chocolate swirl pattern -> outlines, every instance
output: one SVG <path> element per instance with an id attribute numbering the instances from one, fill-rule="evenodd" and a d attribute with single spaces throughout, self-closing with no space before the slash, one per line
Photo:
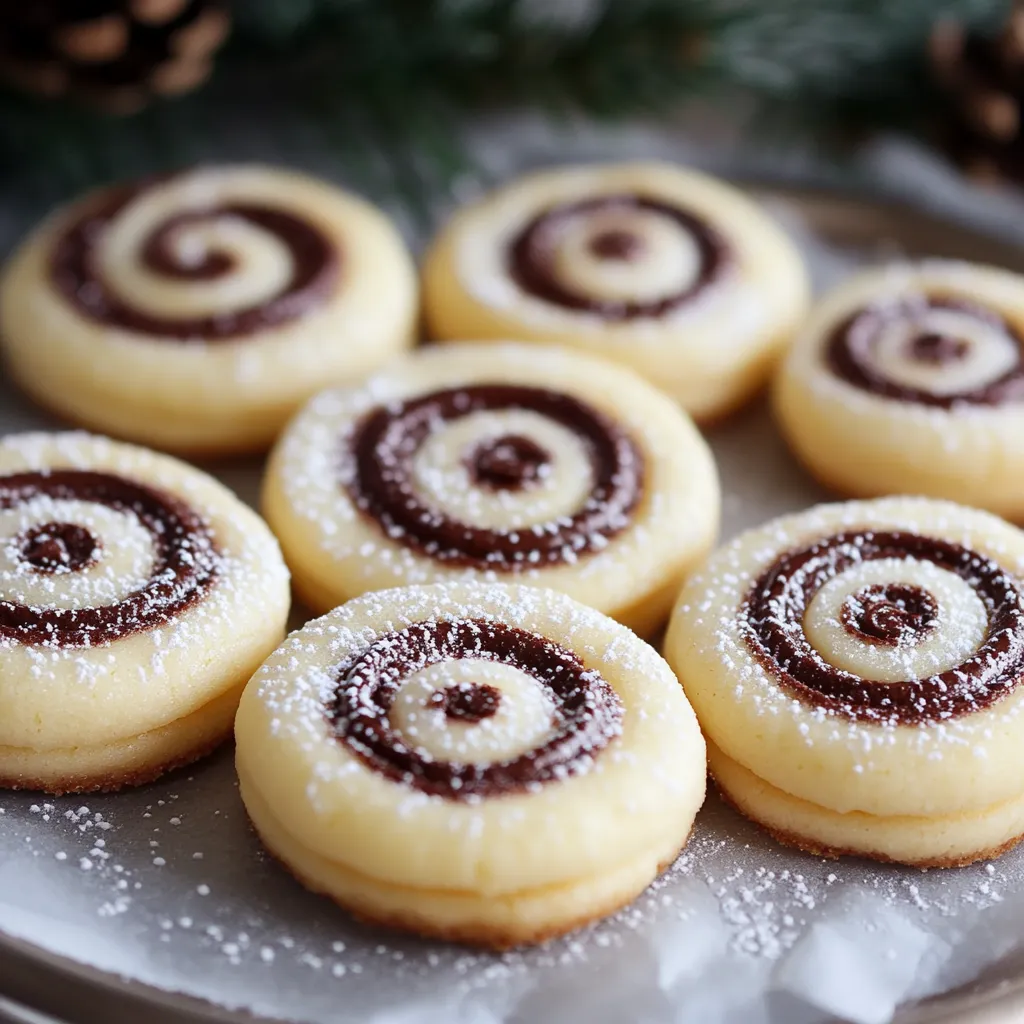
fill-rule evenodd
<path id="1" fill-rule="evenodd" d="M 555 344 L 599 355 L 635 370 L 701 420 L 734 410 L 761 385 L 807 309 L 808 281 L 799 252 L 774 222 L 746 197 L 725 183 L 677 165 L 641 162 L 561 168 L 522 177 L 456 213 L 432 244 L 423 267 L 424 313 L 429 335 L 440 341 L 506 342 L 510 338 L 539 345 Z"/>
<path id="2" fill-rule="evenodd" d="M 502 948 L 553 936 L 629 901 L 678 855 L 705 794 L 705 744 L 681 687 L 659 654 L 628 629 L 557 591 L 525 586 L 451 581 L 364 593 L 293 633 L 256 673 L 244 692 L 236 720 L 237 766 L 242 800 L 264 844 L 307 885 L 367 918 L 429 934 Z"/>
<path id="3" fill-rule="evenodd" d="M 994 512 L 1013 522 L 1024 518 L 1024 277 L 996 268 L 944 261 L 889 265 L 862 272 L 829 293 L 816 306 L 779 369 L 774 387 L 774 412 L 790 446 L 809 470 L 833 491 L 860 496 L 908 493 L 946 499 Z"/>
<path id="4" fill-rule="evenodd" d="M 1016 328 L 995 310 L 965 299 L 920 293 L 872 304 L 853 313 L 835 327 L 827 344 L 827 359 L 835 375 L 863 390 L 900 401 L 947 408 L 959 404 L 995 406 L 1024 399 L 1024 341 Z"/>
<path id="5" fill-rule="evenodd" d="M 856 855 L 912 865 L 946 867 L 997 856 L 1024 837 L 1024 544 L 1024 533 L 989 513 L 929 498 L 894 498 L 823 505 L 772 521 L 725 544 L 683 588 L 665 642 L 666 655 L 693 703 L 708 741 L 710 771 L 729 802 L 780 840 L 820 856 Z"/>
<path id="6" fill-rule="evenodd" d="M 281 540 L 299 592 L 312 608 L 325 611 L 364 592 L 406 584 L 459 579 L 518 580 L 563 591 L 617 615 L 645 636 L 663 620 L 680 574 L 707 550 L 717 525 L 719 498 L 713 458 L 701 436 L 670 399 L 611 364 L 565 350 L 502 346 L 430 346 L 356 389 L 326 391 L 309 403 L 283 435 L 270 460 L 263 493 L 263 511 Z"/>
<path id="7" fill-rule="evenodd" d="M 255 202 L 222 202 L 172 215 L 161 220 L 143 214 L 144 230 L 134 241 L 140 275 L 150 275 L 171 285 L 192 285 L 193 293 L 181 293 L 187 311 L 179 315 L 146 307 L 144 287 L 138 296 L 131 295 L 130 280 L 114 277 L 117 264 L 103 258 L 103 247 L 122 221 L 131 224 L 134 207 L 146 196 L 147 186 L 120 189 L 71 224 L 55 244 L 51 269 L 54 284 L 67 300 L 93 321 L 160 339 L 211 342 L 238 338 L 297 319 L 326 300 L 338 280 L 341 253 L 316 225 L 296 213 Z M 203 283 L 213 283 L 219 296 L 228 291 L 232 274 L 240 278 L 230 290 L 238 294 L 237 305 L 204 309 Z M 187 312 L 190 298 L 195 312 Z"/>
<path id="8" fill-rule="evenodd" d="M 1024 677 L 1024 600 L 1018 583 L 991 558 L 948 541 L 911 533 L 863 530 L 839 533 L 782 556 L 754 583 L 742 611 L 748 643 L 766 668 L 803 701 L 857 718 L 910 722 L 943 720 L 984 709 L 1014 690 Z M 892 667 L 911 669 L 924 663 L 913 655 L 921 645 L 951 664 L 920 678 L 865 678 L 836 664 L 836 660 L 850 662 L 850 653 L 836 657 L 835 605 L 838 601 L 840 625 L 855 645 L 866 645 L 873 659 L 883 652 L 893 654 Z M 941 593 L 935 593 L 924 580 L 940 581 Z M 838 580 L 841 587 L 830 594 L 822 589 Z M 880 583 L 878 571 L 894 580 Z"/>
<path id="9" fill-rule="evenodd" d="M 842 623 L 847 632 L 857 638 L 891 647 L 911 646 L 934 629 L 939 609 L 934 596 L 920 587 L 907 584 L 872 584 L 847 597 L 840 613 Z"/>
<path id="10" fill-rule="evenodd" d="M 203 519 L 177 497 L 111 473 L 58 468 L 47 472 L 19 472 L 0 477 L 0 636 L 19 643 L 57 648 L 94 647 L 161 626 L 202 600 L 219 575 L 216 545 Z"/>
<path id="11" fill-rule="evenodd" d="M 335 735 L 373 769 L 426 793 L 461 800 L 502 795 L 565 779 L 587 768 L 606 745 L 621 733 L 622 703 L 598 672 L 586 670 L 577 656 L 552 640 L 524 630 L 485 620 L 464 620 L 417 623 L 383 636 L 341 666 L 329 714 Z M 492 683 L 481 683 L 458 676 L 491 675 Z M 467 736 L 466 728 L 486 723 Z"/>
<path id="12" fill-rule="evenodd" d="M 676 204 L 633 194 L 603 196 L 554 206 L 536 216 L 509 245 L 509 273 L 525 292 L 550 304 L 598 315 L 609 322 L 663 316 L 695 300 L 724 277 L 732 265 L 730 247 L 718 230 L 705 218 Z"/>
<path id="13" fill-rule="evenodd" d="M 0 788 L 31 789 L 51 793 L 109 791 L 144 783 L 208 753 L 230 733 L 241 687 L 283 635 L 290 598 L 288 576 L 275 541 L 263 522 L 225 487 L 195 468 L 144 449 L 79 432 L 9 435 L 0 440 Z"/>
<path id="14" fill-rule="evenodd" d="M 351 438 L 352 465 L 343 482 L 356 506 L 389 537 L 424 553 L 437 562 L 507 572 L 573 562 L 589 552 L 598 550 L 630 525 L 633 512 L 644 494 L 643 458 L 635 443 L 619 425 L 581 400 L 566 393 L 518 385 L 480 384 L 429 392 L 403 402 L 378 407 L 364 417 Z M 543 476 L 552 477 L 564 470 L 566 436 L 571 446 L 567 456 L 580 458 L 580 469 L 589 477 L 574 503 L 549 520 L 532 516 L 507 528 L 471 523 L 447 511 L 443 493 L 425 494 L 420 484 L 430 471 L 417 473 L 417 462 L 429 437 L 439 457 L 451 460 L 451 451 L 444 451 L 446 429 L 455 424 L 472 427 L 476 417 L 482 438 L 474 440 L 460 460 L 467 465 L 468 479 L 486 491 L 508 494 L 531 490 Z M 498 433 L 479 417 L 513 413 L 522 432 Z M 563 443 L 561 458 L 534 436 L 539 424 Z"/>
<path id="15" fill-rule="evenodd" d="M 189 455 L 265 451 L 295 410 L 320 388 L 369 375 L 413 343 L 418 302 L 415 269 L 399 234 L 383 214 L 353 195 L 301 174 L 263 166 L 212 166 L 106 189 L 48 217 L 27 239 L 0 275 L 0 339 L 12 377 L 42 404 L 95 432 Z"/>

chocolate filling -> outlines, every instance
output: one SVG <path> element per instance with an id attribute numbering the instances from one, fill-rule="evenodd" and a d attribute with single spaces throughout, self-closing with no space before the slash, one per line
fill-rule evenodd
<path id="1" fill-rule="evenodd" d="M 947 408 L 960 404 L 999 405 L 1024 399 L 1024 340 L 1014 327 L 990 309 L 958 299 L 922 296 L 869 306 L 854 313 L 836 326 L 827 343 L 826 357 L 832 373 L 862 390 L 897 400 Z M 919 318 L 930 310 L 951 310 L 968 314 L 987 326 L 999 330 L 1018 348 L 1017 364 L 997 379 L 972 390 L 952 393 L 937 393 L 898 382 L 887 377 L 875 361 L 875 349 L 883 329 L 895 320 Z M 931 364 L 944 365 L 961 360 L 969 353 L 970 345 L 967 340 L 929 331 L 924 331 L 909 340 L 907 356 Z"/>
<path id="2" fill-rule="evenodd" d="M 229 273 L 235 262 L 228 252 L 208 251 L 195 264 L 183 262 L 170 243 L 175 231 L 184 225 L 228 217 L 241 219 L 276 237 L 288 250 L 292 263 L 292 278 L 283 289 L 258 305 L 213 316 L 175 318 L 150 314 L 129 304 L 103 278 L 95 253 L 111 223 L 145 190 L 145 186 L 130 186 L 111 190 L 110 196 L 74 222 L 57 242 L 51 258 L 51 279 L 58 290 L 81 314 L 101 324 L 164 339 L 213 342 L 242 337 L 301 317 L 324 302 L 334 288 L 339 275 L 340 255 L 330 240 L 312 224 L 293 213 L 249 202 L 192 210 L 167 219 L 143 243 L 140 256 L 145 267 L 163 276 L 185 280 L 212 279 Z"/>
<path id="3" fill-rule="evenodd" d="M 506 572 L 513 572 L 565 563 L 604 546 L 606 541 L 627 528 L 643 493 L 643 457 L 629 436 L 607 416 L 569 395 L 538 388 L 512 385 L 480 385 L 442 390 L 374 409 L 357 425 L 350 442 L 354 466 L 343 482 L 358 510 L 377 523 L 388 538 L 423 553 L 438 562 Z M 592 489 L 577 513 L 550 522 L 519 529 L 486 529 L 461 522 L 423 501 L 414 482 L 414 457 L 430 433 L 445 423 L 483 410 L 525 409 L 539 413 L 572 431 L 584 443 L 593 471 Z M 522 466 L 509 473 L 529 472 Z"/>
<path id="4" fill-rule="evenodd" d="M 596 256 L 602 259 L 628 262 L 639 257 L 645 249 L 644 241 L 639 235 L 633 232 L 622 230 L 610 230 L 601 233 L 592 239 L 589 246 L 591 252 Z"/>
<path id="5" fill-rule="evenodd" d="M 473 482 L 493 490 L 520 490 L 538 481 L 551 460 L 550 453 L 530 439 L 520 435 L 503 435 L 485 441 L 476 447 L 466 461 Z"/>
<path id="6" fill-rule="evenodd" d="M 586 669 L 573 652 L 542 636 L 505 624 L 484 619 L 421 622 L 379 637 L 336 670 L 337 685 L 326 710 L 335 736 L 372 769 L 421 791 L 453 800 L 493 797 L 560 780 L 583 771 L 609 742 L 620 734 L 623 710 L 620 698 L 598 672 Z M 481 765 L 440 760 L 406 743 L 390 724 L 388 715 L 403 679 L 434 664 L 460 658 L 489 659 L 512 666 L 536 679 L 554 705 L 552 734 L 543 744 L 508 760 Z"/>
<path id="7" fill-rule="evenodd" d="M 447 687 L 443 690 L 435 692 L 430 698 L 429 705 L 442 709 L 448 719 L 462 721 L 473 724 L 494 716 L 499 709 L 502 695 L 500 689 L 488 684 L 465 683 Z"/>
<path id="8" fill-rule="evenodd" d="M 1024 606 L 1017 582 L 998 564 L 978 552 L 947 541 L 906 532 L 862 531 L 837 534 L 781 556 L 754 584 L 740 612 L 745 641 L 761 663 L 800 701 L 854 718 L 910 723 L 962 716 L 987 707 L 1013 691 L 1024 673 Z M 823 585 L 854 564 L 888 558 L 926 560 L 963 578 L 989 611 L 988 631 L 978 650 L 958 666 L 924 679 L 889 682 L 868 681 L 829 664 L 809 643 L 802 624 L 810 601 Z M 888 594 L 874 622 L 858 614 L 855 624 L 881 632 L 883 640 L 909 627 L 917 635 L 931 623 L 933 598 L 924 592 L 899 594 L 902 585 L 883 588 Z"/>
<path id="9" fill-rule="evenodd" d="M 939 366 L 945 366 L 964 359 L 970 351 L 970 343 L 965 340 L 938 333 L 930 332 L 915 337 L 910 344 L 910 357 L 918 361 Z"/>
<path id="10" fill-rule="evenodd" d="M 165 624 L 199 602 L 217 578 L 218 557 L 212 536 L 202 518 L 180 499 L 119 476 L 98 472 L 63 469 L 42 472 L 24 472 L 0 477 L 0 508 L 10 510 L 43 494 L 57 500 L 73 500 L 103 505 L 116 510 L 134 513 L 153 538 L 154 562 L 150 576 L 143 588 L 112 604 L 78 609 L 34 607 L 0 599 L 0 635 L 23 643 L 64 648 L 96 646 Z M 55 571 L 67 552 L 67 569 L 83 568 L 87 563 L 80 561 L 86 543 L 90 544 L 89 557 L 96 557 L 97 544 L 91 534 L 69 523 L 48 524 L 28 532 L 21 550 L 26 560 L 42 571 Z M 50 537 L 43 541 L 41 531 Z"/>
<path id="11" fill-rule="evenodd" d="M 693 300 L 719 280 L 732 263 L 732 256 L 725 238 L 705 220 L 693 213 L 667 203 L 635 195 L 616 195 L 595 198 L 553 207 L 532 220 L 511 243 L 508 255 L 509 273 L 522 290 L 546 302 L 571 309 L 596 313 L 606 320 L 617 321 L 661 316 Z M 674 222 L 693 239 L 699 251 L 699 267 L 694 279 L 674 294 L 648 302 L 604 299 L 576 291 L 559 279 L 554 263 L 567 222 L 577 217 L 614 210 L 636 210 L 653 212 Z M 606 258 L 630 259 L 638 256 L 643 246 L 642 237 L 617 230 L 596 237 L 592 243 L 597 254 Z M 633 241 L 625 242 L 627 234 Z"/>
<path id="12" fill-rule="evenodd" d="M 99 554 L 100 543 L 89 530 L 77 524 L 66 522 L 49 522 L 29 529 L 20 539 L 18 545 L 20 558 L 36 571 L 44 573 L 76 572 L 95 564 Z"/>
<path id="13" fill-rule="evenodd" d="M 922 588 L 906 584 L 871 585 L 848 597 L 842 606 L 840 617 L 845 630 L 856 638 L 880 645 L 894 647 L 909 645 L 918 642 L 934 630 L 939 607 L 933 595 Z"/>

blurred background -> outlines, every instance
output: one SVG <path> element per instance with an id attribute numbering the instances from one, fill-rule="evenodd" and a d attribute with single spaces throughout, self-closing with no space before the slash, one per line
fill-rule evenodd
<path id="1" fill-rule="evenodd" d="M 586 157 L 671 156 L 736 176 L 885 191 L 954 208 L 964 204 L 999 231 L 1024 228 L 1012 183 L 1024 175 L 1020 109 L 1024 91 L 1024 7 L 996 0 L 226 0 L 3 0 L 0 11 L 0 184 L 8 201 L 0 221 L 0 245 L 49 204 L 95 183 L 153 173 L 212 159 L 259 159 L 300 165 L 344 182 L 390 206 L 413 234 L 451 203 L 525 165 Z M 1015 209 L 993 213 L 992 187 Z M 985 195 L 963 182 L 985 181 Z"/>

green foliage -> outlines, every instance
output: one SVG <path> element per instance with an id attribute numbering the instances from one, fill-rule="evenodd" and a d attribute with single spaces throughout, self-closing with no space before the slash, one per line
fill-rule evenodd
<path id="1" fill-rule="evenodd" d="M 934 19 L 949 14 L 971 24 L 994 27 L 1008 11 L 1005 0 L 329 0 L 235 0 L 232 42 L 219 57 L 216 79 L 197 94 L 175 102 L 160 102 L 129 118 L 108 117 L 73 105 L 31 100 L 12 93 L 0 93 L 0 171 L 43 183 L 57 173 L 70 189 L 92 179 L 131 174 L 208 156 L 239 155 L 230 128 L 244 121 L 272 130 L 281 147 L 293 133 L 317 134 L 365 176 L 388 175 L 387 187 L 414 196 L 454 176 L 467 160 L 458 145 L 458 127 L 470 112 L 497 105 L 615 118 L 667 113 L 691 98 L 746 95 L 774 114 L 816 130 L 911 123 L 934 102 L 924 52 Z"/>

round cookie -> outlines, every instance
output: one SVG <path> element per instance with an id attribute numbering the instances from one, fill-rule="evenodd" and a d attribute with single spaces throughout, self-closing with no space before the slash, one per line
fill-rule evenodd
<path id="1" fill-rule="evenodd" d="M 1024 514 L 1024 278 L 999 269 L 942 261 L 888 266 L 859 274 L 824 298 L 813 313 L 778 373 L 774 394 L 777 419 L 794 452 L 818 479 L 844 494 L 867 497 L 889 493 L 914 493 L 953 499 L 1020 521 Z"/>
<path id="2" fill-rule="evenodd" d="M 577 347 L 628 365 L 680 401 L 693 416 L 703 421 L 732 411 L 765 382 L 779 352 L 806 312 L 809 288 L 801 256 L 787 237 L 758 207 L 731 186 L 693 171 L 654 162 L 558 169 L 528 176 L 459 211 L 433 244 L 423 270 L 425 312 L 431 336 L 440 340 L 512 338 Z"/>
<path id="3" fill-rule="evenodd" d="M 657 652 L 622 626 L 557 592 L 516 586 L 455 583 L 381 591 L 358 598 L 293 634 L 263 665 L 244 692 L 236 724 L 237 764 L 243 802 L 266 847 L 307 886 L 328 895 L 362 918 L 432 936 L 501 948 L 543 940 L 613 911 L 639 894 L 683 847 L 704 797 L 706 768 L 704 742 L 679 683 Z"/>
<path id="4" fill-rule="evenodd" d="M 357 389 L 328 391 L 316 397 L 293 421 L 273 451 L 264 485 L 263 508 L 292 568 L 296 592 L 318 613 L 371 589 L 455 579 L 520 582 L 559 589 L 647 634 L 665 622 L 684 575 L 713 545 L 718 526 L 719 492 L 716 469 L 707 444 L 675 403 L 620 366 L 565 350 L 509 345 L 432 347 L 416 353 Z"/>
<path id="5" fill-rule="evenodd" d="M 83 433 L 11 435 L 0 440 L 0 786 L 58 793 L 114 789 L 147 781 L 209 752 L 229 735 L 242 687 L 282 636 L 289 605 L 288 577 L 278 546 L 262 521 L 214 479 L 171 458 Z"/>
<path id="6" fill-rule="evenodd" d="M 325 385 L 360 379 L 412 344 L 417 313 L 416 272 L 399 236 L 384 216 L 370 205 L 321 181 L 260 165 L 208 168 L 102 190 L 51 216 L 24 242 L 0 280 L 0 334 L 11 374 L 33 398 L 67 418 L 92 429 L 173 451 L 208 454 L 267 448 L 296 407 Z"/>
<path id="7" fill-rule="evenodd" d="M 666 639 L 666 657 L 679 675 L 708 740 L 710 770 L 726 799 L 782 841 L 819 855 L 853 854 L 921 866 L 953 866 L 997 855 L 1024 835 L 1024 533 L 987 513 L 921 497 L 819 506 L 745 533 L 716 553 L 682 590 Z"/>

